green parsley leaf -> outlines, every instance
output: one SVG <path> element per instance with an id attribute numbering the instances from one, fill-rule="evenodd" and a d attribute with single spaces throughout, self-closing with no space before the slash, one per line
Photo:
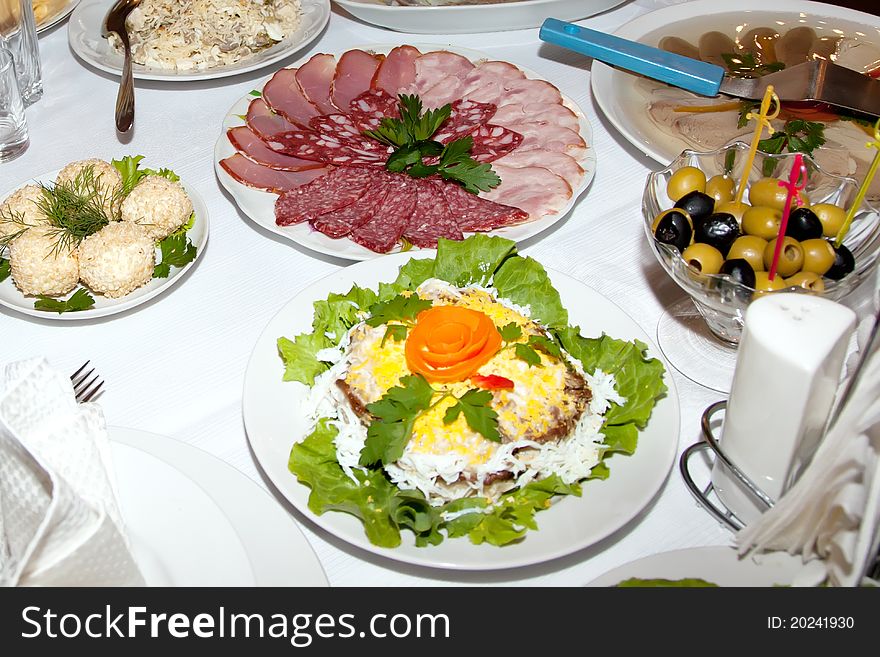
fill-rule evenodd
<path id="1" fill-rule="evenodd" d="M 488 163 L 479 163 L 473 160 L 468 160 L 445 166 L 441 165 L 439 173 L 444 179 L 461 183 L 466 191 L 476 194 L 480 191 L 487 191 L 499 185 L 501 181 L 500 177 L 493 171 Z"/>
<path id="2" fill-rule="evenodd" d="M 405 340 L 408 330 L 406 326 L 401 324 L 389 324 L 387 327 L 380 346 L 384 346 L 385 342 L 389 337 L 398 342 Z"/>
<path id="3" fill-rule="evenodd" d="M 0 258 L 0 282 L 4 281 L 5 279 L 9 277 L 11 273 L 11 269 L 9 260 L 4 258 Z"/>
<path id="4" fill-rule="evenodd" d="M 400 458 L 411 436 L 414 421 L 420 412 L 428 409 L 435 391 L 421 375 L 409 375 L 400 379 L 401 386 L 391 387 L 378 401 L 369 404 L 365 407 L 376 419 L 371 422 L 359 462 L 366 467 L 376 463 L 391 463 Z"/>
<path id="5" fill-rule="evenodd" d="M 404 146 L 396 150 L 388 159 L 386 163 L 386 169 L 392 172 L 402 172 L 413 165 L 420 164 L 422 155 L 417 145 L 413 144 Z"/>
<path id="6" fill-rule="evenodd" d="M 38 300 L 34 304 L 34 308 L 38 310 L 61 313 L 68 312 L 73 312 L 85 310 L 92 308 L 95 302 L 94 298 L 89 294 L 85 288 L 79 288 L 66 300 L 60 300 L 45 296 L 38 296 Z"/>
<path id="7" fill-rule="evenodd" d="M 154 270 L 153 278 L 165 278 L 169 275 L 171 266 L 181 268 L 196 258 L 197 248 L 189 241 L 185 234 L 181 234 L 173 233 L 158 243 L 161 251 L 161 262 L 157 264 Z"/>
<path id="8" fill-rule="evenodd" d="M 531 367 L 538 366 L 542 363 L 539 355 L 534 348 L 526 344 L 521 343 L 517 343 L 514 348 L 516 356 L 527 363 Z"/>
<path id="9" fill-rule="evenodd" d="M 735 77 L 750 78 L 759 77 L 770 73 L 779 71 L 785 69 L 785 64 L 777 61 L 762 64 L 758 62 L 754 54 L 750 52 L 742 53 L 722 53 L 721 56 L 724 60 L 730 74 Z"/>
<path id="10" fill-rule="evenodd" d="M 820 122 L 812 122 L 801 119 L 791 119 L 785 123 L 782 131 L 775 132 L 769 138 L 759 141 L 759 149 L 768 153 L 781 153 L 787 151 L 791 153 L 800 152 L 806 154 L 812 154 L 813 150 L 823 145 L 826 141 L 824 134 L 824 124 Z M 763 164 L 762 173 L 766 176 L 771 176 L 778 162 L 772 159 L 766 159 Z"/>
<path id="11" fill-rule="evenodd" d="M 549 355 L 561 360 L 562 356 L 561 350 L 558 344 L 554 341 L 542 335 L 530 335 L 528 342 L 529 346 L 534 347 L 543 351 Z"/>
<path id="12" fill-rule="evenodd" d="M 470 428 L 479 433 L 488 440 L 499 443 L 501 439 L 498 430 L 498 415 L 490 406 L 493 396 L 491 392 L 485 390 L 471 389 L 459 398 L 457 403 L 447 409 L 443 419 L 444 424 L 449 424 L 456 420 L 459 414 L 463 414 Z"/>
<path id="13" fill-rule="evenodd" d="M 373 304 L 369 309 L 370 317 L 365 321 L 369 326 L 376 327 L 391 321 L 410 322 L 414 320 L 418 313 L 432 306 L 432 301 L 422 299 L 417 295 L 413 294 L 409 296 L 397 295 L 389 300 Z"/>
<path id="14" fill-rule="evenodd" d="M 262 94 L 260 91 L 256 90 L 251 90 L 249 93 L 249 95 L 253 96 L 258 98 L 262 96 Z"/>
<path id="15" fill-rule="evenodd" d="M 504 342 L 512 342 L 522 336 L 522 330 L 515 322 L 511 322 L 503 326 L 499 331 L 501 337 Z"/>

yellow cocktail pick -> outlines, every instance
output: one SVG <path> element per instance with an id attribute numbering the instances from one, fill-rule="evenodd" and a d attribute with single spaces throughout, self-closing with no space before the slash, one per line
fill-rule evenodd
<path id="1" fill-rule="evenodd" d="M 770 121 L 776 118 L 780 111 L 780 102 L 778 97 L 775 93 L 772 85 L 768 85 L 763 96 L 758 114 L 749 111 L 746 115 L 747 120 L 757 120 L 757 122 L 741 179 L 734 202 L 736 206 L 740 205 L 747 185 L 749 176 L 764 129 L 768 131 L 768 136 L 774 132 Z M 774 110 L 770 112 L 771 102 Z"/>
<path id="2" fill-rule="evenodd" d="M 880 120 L 879 118 L 874 128 L 874 140 L 866 143 L 866 148 L 874 147 L 877 151 L 857 194 L 846 215 L 845 220 L 838 233 L 835 239 L 835 248 L 839 248 L 850 226 L 855 215 L 862 203 L 880 163 Z"/>

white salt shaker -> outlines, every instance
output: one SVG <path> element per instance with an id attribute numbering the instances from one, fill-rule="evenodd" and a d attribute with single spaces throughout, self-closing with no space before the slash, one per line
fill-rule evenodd
<path id="1" fill-rule="evenodd" d="M 773 500 L 777 500 L 794 482 L 809 462 L 822 437 L 839 383 L 842 367 L 856 319 L 853 311 L 835 302 L 808 294 L 776 293 L 758 298 L 748 306 L 722 433 L 721 446 L 729 460 Z M 717 458 L 712 473 L 712 482 L 720 501 L 744 523 L 749 524 L 768 508 Z"/>

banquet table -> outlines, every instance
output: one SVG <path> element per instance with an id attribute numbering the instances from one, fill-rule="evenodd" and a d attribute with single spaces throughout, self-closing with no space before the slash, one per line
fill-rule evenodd
<path id="1" fill-rule="evenodd" d="M 620 137 L 595 105 L 590 92 L 590 59 L 543 45 L 536 29 L 464 35 L 406 35 L 362 23 L 335 6 L 327 28 L 311 46 L 274 66 L 227 78 L 186 82 L 136 81 L 136 123 L 130 135 L 118 136 L 112 119 L 119 78 L 81 63 L 68 47 L 66 22 L 40 35 L 44 96 L 27 110 L 31 144 L 21 157 L 0 165 L 0 187 L 6 190 L 77 159 L 142 154 L 148 164 L 170 167 L 199 192 L 208 206 L 211 233 L 203 256 L 178 285 L 141 306 L 116 315 L 93 320 L 63 321 L 33 318 L 0 308 L 0 361 L 7 362 L 42 354 L 59 370 L 72 371 L 89 358 L 107 384 L 100 399 L 108 424 L 155 432 L 192 445 L 228 463 L 271 492 L 305 534 L 333 586 L 502 585 L 582 585 L 614 567 L 653 553 L 688 547 L 731 544 L 733 535 L 694 502 L 675 465 L 654 500 L 633 520 L 604 540 L 567 556 L 531 566 L 488 572 L 442 570 L 405 564 L 352 547 L 321 529 L 310 519 L 290 506 L 261 472 L 247 441 L 241 406 L 244 373 L 255 342 L 269 320 L 297 291 L 351 263 L 307 250 L 258 227 L 242 213 L 219 184 L 213 169 L 213 150 L 224 116 L 233 103 L 278 68 L 320 51 L 337 52 L 359 45 L 398 43 L 437 44 L 477 49 L 528 68 L 549 80 L 584 109 L 591 125 L 598 167 L 592 184 L 565 220 L 521 244 L 519 251 L 577 279 L 615 302 L 653 339 L 662 311 L 684 296 L 649 251 L 641 221 L 641 192 L 648 171 L 662 167 Z M 694 383 L 669 367 L 667 382 L 678 391 L 681 419 L 677 453 L 699 439 L 701 411 L 724 396 Z M 634 0 L 579 23 L 607 32 L 665 3 L 660 0 Z"/>

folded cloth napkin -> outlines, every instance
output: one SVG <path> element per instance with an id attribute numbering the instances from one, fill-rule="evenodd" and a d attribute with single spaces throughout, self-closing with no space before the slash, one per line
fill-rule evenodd
<path id="1" fill-rule="evenodd" d="M 780 550 L 802 555 L 805 562 L 810 562 L 800 583 L 817 583 L 824 581 L 837 586 L 855 586 L 861 584 L 863 575 L 876 556 L 880 539 L 880 409 L 880 339 L 875 338 L 868 352 L 859 377 L 840 413 L 799 480 L 761 517 L 739 532 L 736 537 L 740 554 L 757 551 Z"/>
<path id="2" fill-rule="evenodd" d="M 143 586 L 144 581 L 129 549 L 115 493 L 108 433 L 100 407 L 94 403 L 76 404 L 70 378 L 53 370 L 45 359 L 32 359 L 8 365 L 0 375 L 0 586 Z"/>

